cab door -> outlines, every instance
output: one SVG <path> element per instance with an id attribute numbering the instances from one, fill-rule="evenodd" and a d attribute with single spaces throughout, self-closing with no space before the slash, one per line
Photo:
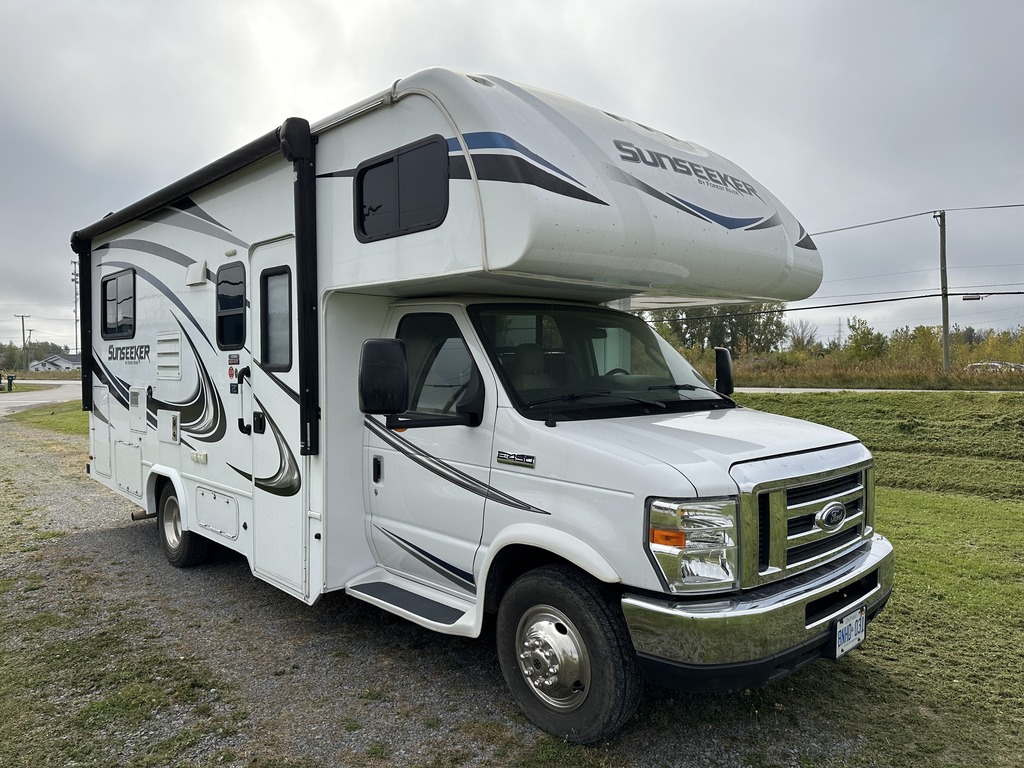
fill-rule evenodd
<path id="1" fill-rule="evenodd" d="M 365 434 L 366 466 L 369 476 L 370 536 L 379 563 L 393 572 L 463 597 L 477 593 L 473 564 L 482 537 L 484 506 L 490 476 L 489 463 L 493 442 L 495 403 L 492 386 L 485 387 L 482 423 L 477 426 L 448 425 L 388 430 L 382 417 L 369 415 Z M 390 322 L 390 335 L 405 341 L 409 375 L 409 413 L 428 417 L 454 415 L 463 399 L 480 395 L 482 353 L 471 344 L 472 335 L 465 315 L 417 307 L 399 309 Z"/>

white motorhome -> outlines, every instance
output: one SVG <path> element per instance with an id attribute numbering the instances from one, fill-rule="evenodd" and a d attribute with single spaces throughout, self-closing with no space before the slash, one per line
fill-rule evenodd
<path id="1" fill-rule="evenodd" d="M 712 386 L 638 316 L 606 306 L 629 298 L 633 308 L 801 299 L 817 290 L 823 269 L 815 245 L 791 213 L 739 167 L 700 146 L 554 94 L 489 77 L 429 69 L 314 125 L 294 117 L 252 143 L 71 236 L 82 265 L 83 407 L 90 412 L 90 476 L 139 504 L 137 518 L 156 517 L 163 549 L 176 567 L 199 563 L 212 542 L 245 555 L 253 573 L 308 604 L 336 589 L 442 633 L 475 637 L 494 615 L 500 665 L 513 696 L 531 721 L 562 737 L 587 744 L 615 732 L 635 711 L 644 679 L 693 691 L 744 688 L 770 682 L 818 658 L 840 656 L 864 641 L 866 624 L 886 603 L 893 582 L 892 547 L 876 531 L 872 456 L 855 437 L 837 430 L 735 407 L 727 357 Z"/>

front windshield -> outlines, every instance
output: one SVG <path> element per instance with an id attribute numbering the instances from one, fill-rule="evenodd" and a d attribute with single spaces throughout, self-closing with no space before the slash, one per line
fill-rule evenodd
<path id="1" fill-rule="evenodd" d="M 517 304 L 513 305 L 476 305 L 470 308 L 475 325 L 514 403 L 523 414 L 531 418 L 593 418 L 731 407 L 732 402 L 713 390 L 682 356 L 637 316 L 605 309 L 543 304 Z"/>

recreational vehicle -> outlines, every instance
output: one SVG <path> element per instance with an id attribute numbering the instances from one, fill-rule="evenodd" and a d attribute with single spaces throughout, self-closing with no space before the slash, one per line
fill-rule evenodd
<path id="1" fill-rule="evenodd" d="M 835 659 L 857 647 L 893 588 L 893 548 L 875 529 L 874 459 L 857 438 L 834 429 L 738 407 L 731 398 L 731 360 L 721 355 L 717 381 L 707 381 L 646 322 L 640 309 L 802 299 L 818 289 L 823 266 L 814 242 L 790 211 L 741 168 L 702 146 L 552 93 L 500 79 L 435 69 L 421 72 L 316 124 L 295 117 L 228 155 L 73 234 L 82 283 L 83 407 L 90 412 L 90 476 L 138 504 L 137 518 L 155 518 L 162 547 L 172 566 L 195 565 L 214 543 L 244 555 L 254 574 L 308 604 L 336 590 L 441 633 L 474 637 L 493 621 L 500 664 L 512 696 L 534 724 L 583 744 L 606 738 L 635 713 L 644 681 L 701 692 L 767 684 L 822 656 Z"/>

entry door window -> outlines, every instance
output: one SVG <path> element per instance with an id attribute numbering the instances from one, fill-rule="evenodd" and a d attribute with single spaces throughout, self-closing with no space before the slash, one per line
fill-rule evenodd
<path id="1" fill-rule="evenodd" d="M 261 362 L 264 369 L 272 371 L 289 371 L 292 364 L 292 334 L 291 275 L 287 266 L 264 271 L 261 276 Z"/>

